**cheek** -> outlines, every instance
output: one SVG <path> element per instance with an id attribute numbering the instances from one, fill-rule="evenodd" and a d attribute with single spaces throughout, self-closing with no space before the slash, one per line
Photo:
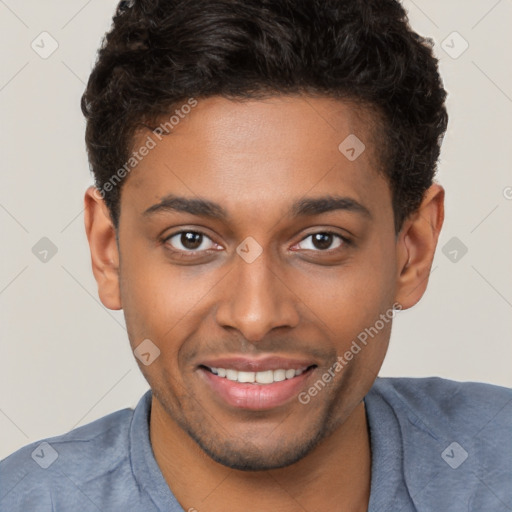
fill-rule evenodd
<path id="1" fill-rule="evenodd" d="M 306 302 L 319 317 L 323 321 L 335 332 L 345 331 L 355 334 L 354 329 L 360 329 L 374 323 L 381 313 L 385 313 L 392 303 L 393 295 L 393 283 L 388 272 L 376 265 L 371 266 L 359 265 L 354 265 L 342 267 L 337 271 L 329 272 L 315 278 L 305 277 L 301 285 L 303 290 L 308 290 Z"/>
<path id="2" fill-rule="evenodd" d="M 173 352 L 176 341 L 192 334 L 190 330 L 198 327 L 197 316 L 207 314 L 205 307 L 208 297 L 225 272 L 201 269 L 197 267 L 172 265 L 159 255 L 144 253 L 140 250 L 132 252 L 123 258 L 120 271 L 121 279 L 121 297 L 130 339 L 135 343 L 146 338 L 154 340 L 161 348 L 162 352 Z M 137 247 L 134 242 L 131 247 Z"/>
<path id="3" fill-rule="evenodd" d="M 395 289 L 394 264 L 394 255 L 392 243 L 381 244 L 378 250 L 362 252 L 344 265 L 335 269 L 302 276 L 301 287 L 307 298 L 306 302 L 317 318 L 312 321 L 322 328 L 339 355 L 347 353 L 347 359 L 365 367 L 376 373 L 385 355 L 390 337 L 393 314 L 392 308 Z"/>

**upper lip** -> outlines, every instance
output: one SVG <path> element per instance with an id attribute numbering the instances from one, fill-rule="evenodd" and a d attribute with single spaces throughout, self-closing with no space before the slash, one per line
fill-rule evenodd
<path id="1" fill-rule="evenodd" d="M 211 368 L 218 368 L 233 369 L 239 371 L 259 372 L 264 371 L 282 369 L 304 369 L 315 364 L 312 360 L 297 358 L 287 358 L 276 356 L 265 357 L 256 359 L 239 356 L 237 357 L 227 357 L 205 360 L 200 364 Z"/>

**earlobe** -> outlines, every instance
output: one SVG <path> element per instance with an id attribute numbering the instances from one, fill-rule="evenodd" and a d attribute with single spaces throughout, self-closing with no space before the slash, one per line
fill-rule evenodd
<path id="1" fill-rule="evenodd" d="M 397 292 L 395 300 L 401 304 L 403 309 L 410 308 L 420 300 L 426 289 L 438 239 L 444 220 L 444 190 L 439 184 L 433 184 L 426 192 L 419 209 L 415 212 L 405 221 L 397 241 Z"/>
<path id="2" fill-rule="evenodd" d="M 91 255 L 92 270 L 98 286 L 99 297 L 104 306 L 113 310 L 118 310 L 122 308 L 121 302 L 119 280 L 119 253 L 116 238 L 116 233 L 107 207 L 95 187 L 91 186 L 86 191 L 84 199 L 85 212 L 84 217 L 86 234 L 88 239 Z"/>

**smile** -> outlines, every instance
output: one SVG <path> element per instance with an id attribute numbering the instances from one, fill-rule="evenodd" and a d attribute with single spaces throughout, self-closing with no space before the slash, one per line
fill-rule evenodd
<path id="1" fill-rule="evenodd" d="M 219 377 L 227 379 L 234 382 L 244 383 L 263 384 L 265 385 L 290 379 L 300 375 L 307 370 L 307 367 L 296 369 L 279 369 L 254 372 L 248 371 L 240 371 L 229 368 L 224 368 L 206 367 L 210 372 Z"/>
<path id="2" fill-rule="evenodd" d="M 291 403 L 296 400 L 299 393 L 305 389 L 317 365 L 298 361 L 284 360 L 249 361 L 240 359 L 236 362 L 232 360 L 216 361 L 217 365 L 211 364 L 201 364 L 198 368 L 198 375 L 208 390 L 215 402 L 224 407 L 257 411 L 271 410 Z"/>

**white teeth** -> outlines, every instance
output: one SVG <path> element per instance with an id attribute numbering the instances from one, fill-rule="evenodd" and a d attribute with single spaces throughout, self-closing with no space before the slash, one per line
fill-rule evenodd
<path id="1" fill-rule="evenodd" d="M 238 379 L 238 371 L 231 369 L 226 369 L 226 377 L 228 380 L 237 381 Z"/>
<path id="2" fill-rule="evenodd" d="M 252 372 L 238 371 L 238 382 L 245 383 L 251 383 L 255 381 L 255 372 Z"/>
<path id="3" fill-rule="evenodd" d="M 279 370 L 274 370 L 274 381 L 282 381 L 286 379 L 286 370 L 278 369 Z"/>
<path id="4" fill-rule="evenodd" d="M 256 375 L 255 380 L 257 383 L 264 384 L 269 384 L 273 382 L 274 382 L 274 374 L 273 370 L 267 370 L 269 371 L 256 372 Z"/>
<path id="5" fill-rule="evenodd" d="M 242 383 L 248 383 L 269 384 L 290 379 L 302 374 L 305 370 L 305 368 L 297 369 L 284 369 L 270 370 L 258 372 L 238 371 L 233 369 L 217 368 L 213 367 L 209 369 L 216 375 L 220 377 L 227 378 L 228 380 L 235 381 Z"/>

